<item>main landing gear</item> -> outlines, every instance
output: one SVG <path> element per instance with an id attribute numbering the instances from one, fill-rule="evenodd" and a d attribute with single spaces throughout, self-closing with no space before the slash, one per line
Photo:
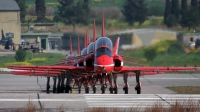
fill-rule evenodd
<path id="1" fill-rule="evenodd" d="M 63 73 L 57 76 L 53 77 L 53 82 L 54 80 L 53 85 L 53 93 L 65 93 L 63 92 L 68 93 L 71 91 L 72 91 L 72 89 L 70 85 L 70 80 L 71 82 L 70 76 L 70 72 L 69 71 L 67 72 L 61 72 Z M 49 85 L 50 81 L 50 77 L 47 77 L 47 93 L 49 93 L 50 83 Z M 67 78 L 66 81 L 66 85 L 64 85 L 65 79 L 66 78 Z"/>
<path id="2" fill-rule="evenodd" d="M 50 84 L 50 77 L 47 77 L 47 83 L 46 87 L 47 91 L 47 94 L 49 94 Z"/>
<path id="3" fill-rule="evenodd" d="M 127 93 L 128 95 L 128 90 L 129 86 L 128 81 L 128 76 L 129 75 L 125 74 L 123 76 L 124 81 L 124 85 L 123 89 L 126 95 Z"/>
<path id="4" fill-rule="evenodd" d="M 66 75 L 67 75 L 66 79 L 67 77 L 65 88 L 65 93 L 69 93 L 71 91 L 72 93 L 72 87 L 70 85 L 71 78 L 70 77 L 70 71 L 68 71 Z"/>
<path id="5" fill-rule="evenodd" d="M 115 74 L 99 74 L 98 76 L 94 77 L 92 77 L 92 83 L 93 85 L 91 86 L 94 94 L 95 94 L 97 90 L 96 86 L 95 86 L 98 80 L 99 79 L 101 86 L 101 90 L 102 94 L 105 94 L 105 89 L 106 91 L 107 86 L 106 82 L 109 81 L 110 85 L 109 90 L 111 95 L 112 94 L 118 94 L 118 88 L 117 79 L 117 75 Z M 67 72 L 61 72 L 63 73 L 59 75 L 54 77 L 53 78 L 54 83 L 53 84 L 53 93 L 70 93 L 72 90 L 72 88 L 70 84 L 71 82 L 70 71 L 65 71 Z M 137 70 L 136 72 L 135 70 L 136 78 L 136 84 L 135 89 L 137 93 L 137 94 L 141 94 L 141 89 L 140 74 L 141 74 L 139 70 Z M 128 94 L 128 90 L 129 86 L 128 81 L 128 74 L 123 74 L 124 84 L 123 90 L 125 94 Z M 50 93 L 50 77 L 47 77 L 46 90 L 47 94 Z M 83 79 L 79 79 L 78 82 L 78 93 L 81 93 L 81 87 L 83 83 Z M 85 84 L 85 93 L 89 93 L 89 88 L 88 84 Z M 64 83 L 66 77 L 66 82 L 64 86 Z"/>
<path id="6" fill-rule="evenodd" d="M 105 94 L 105 91 L 107 87 L 106 82 L 106 74 L 102 74 L 101 79 L 102 82 L 101 87 L 102 94 Z"/>
<path id="7" fill-rule="evenodd" d="M 137 94 L 141 94 L 141 88 L 140 75 L 140 71 L 136 71 L 135 74 L 136 72 L 136 84 L 137 82 L 135 89 L 137 92 Z"/>

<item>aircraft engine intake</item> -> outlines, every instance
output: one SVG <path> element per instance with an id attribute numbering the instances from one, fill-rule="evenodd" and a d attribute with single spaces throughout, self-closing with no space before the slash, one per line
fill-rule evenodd
<path id="1" fill-rule="evenodd" d="M 89 54 L 88 57 L 87 55 L 84 61 L 84 66 L 86 71 L 90 71 L 94 70 L 94 55 L 93 54 Z"/>
<path id="2" fill-rule="evenodd" d="M 114 59 L 114 70 L 116 71 L 120 71 L 122 69 L 123 65 L 123 61 L 121 57 L 122 56 L 116 55 L 115 55 L 113 59 Z"/>

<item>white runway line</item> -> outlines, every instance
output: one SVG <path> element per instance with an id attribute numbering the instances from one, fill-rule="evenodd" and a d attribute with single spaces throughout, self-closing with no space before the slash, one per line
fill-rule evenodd
<path id="1" fill-rule="evenodd" d="M 165 77 L 167 78 L 140 78 L 143 79 L 155 79 L 158 80 L 156 79 L 167 80 L 199 80 L 200 78 L 169 78 Z"/>
<path id="2" fill-rule="evenodd" d="M 177 100 L 177 102 L 184 103 L 187 101 L 191 100 L 197 102 L 199 102 L 200 100 L 200 95 L 180 95 L 164 94 L 158 95 L 158 96 L 151 94 L 143 95 L 127 94 L 129 95 L 121 94 L 114 95 L 110 94 L 106 95 L 98 94 L 93 94 L 95 95 L 89 94 L 84 94 L 88 107 L 118 107 L 116 108 L 120 107 L 124 108 L 128 107 L 132 107 L 133 108 L 138 107 L 142 108 L 152 106 L 156 103 L 160 103 L 165 106 L 171 106 L 169 105 L 172 104 L 174 104 Z M 166 101 L 161 100 L 163 99 Z M 162 99 L 160 98 L 161 97 L 162 97 Z M 171 104 L 168 104 L 169 101 L 169 103 Z"/>
<path id="3" fill-rule="evenodd" d="M 26 101 L 24 102 L 31 101 L 56 101 L 60 102 L 58 101 L 67 102 L 74 102 L 87 101 L 84 99 L 73 99 L 75 100 L 71 99 L 70 100 L 68 99 L 0 99 L 0 102 L 7 101 Z"/>

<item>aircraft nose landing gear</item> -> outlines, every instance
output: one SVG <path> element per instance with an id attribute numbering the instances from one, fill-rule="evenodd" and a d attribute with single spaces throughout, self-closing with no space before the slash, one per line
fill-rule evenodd
<path id="1" fill-rule="evenodd" d="M 50 77 L 47 77 L 47 83 L 46 87 L 47 91 L 46 90 L 47 94 L 51 93 L 49 92 L 50 86 Z"/>
<path id="2" fill-rule="evenodd" d="M 136 85 L 135 89 L 137 92 L 137 94 L 141 94 L 141 88 L 140 75 L 140 71 L 136 71 L 136 81 L 137 85 Z"/>
<path id="3" fill-rule="evenodd" d="M 105 83 L 101 88 L 102 94 L 105 94 L 105 89 L 106 91 L 107 86 Z"/>

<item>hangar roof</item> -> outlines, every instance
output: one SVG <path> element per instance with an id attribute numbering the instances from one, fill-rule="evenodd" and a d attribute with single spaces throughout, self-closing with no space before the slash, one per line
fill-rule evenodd
<path id="1" fill-rule="evenodd" d="M 16 1 L 14 0 L 0 0 L 0 11 L 19 11 L 20 9 Z"/>

